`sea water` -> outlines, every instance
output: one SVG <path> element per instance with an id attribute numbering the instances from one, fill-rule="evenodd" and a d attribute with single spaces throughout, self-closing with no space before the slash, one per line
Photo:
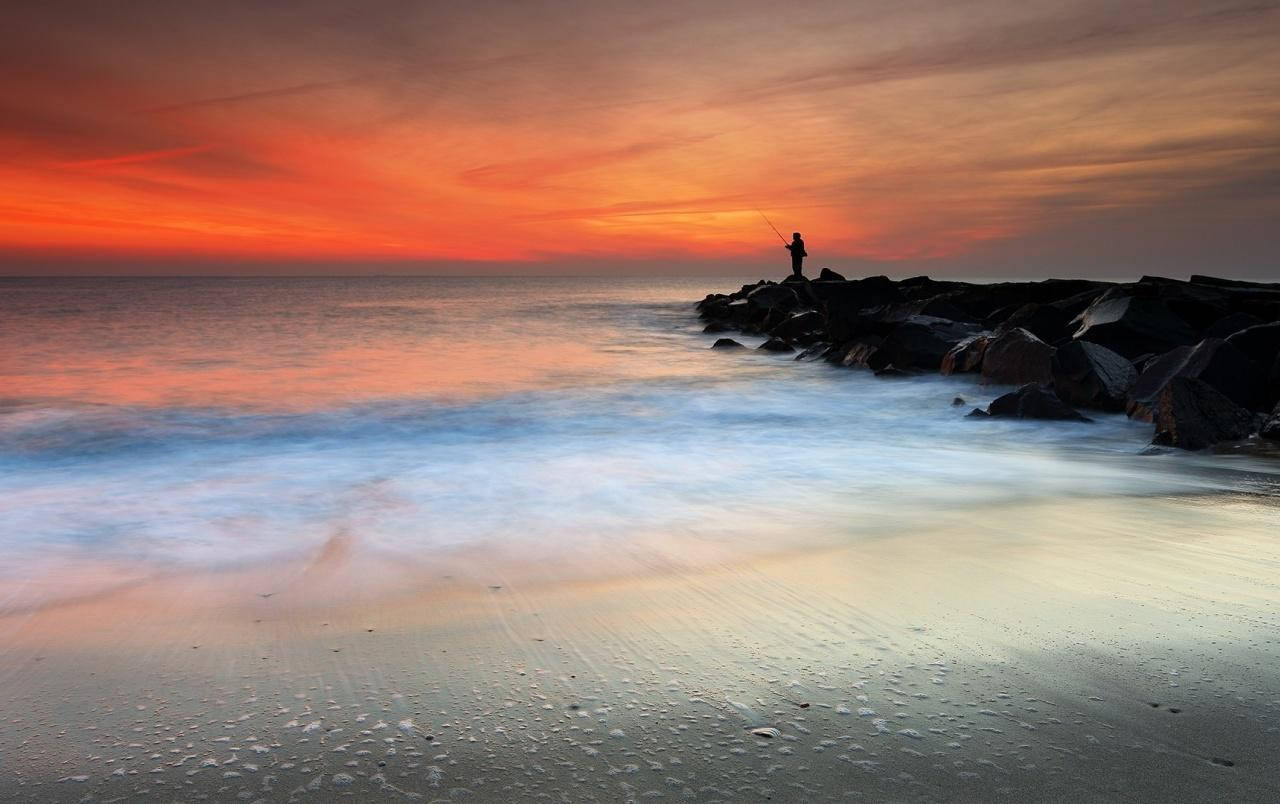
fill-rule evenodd
<path id="1" fill-rule="evenodd" d="M 128 567 L 128 575 L 248 565 L 317 551 L 340 532 L 355 552 L 422 564 L 457 553 L 505 555 L 581 571 L 595 560 L 624 553 L 644 562 L 723 561 L 741 554 L 872 537 L 942 512 L 982 517 L 1008 501 L 1275 489 L 1275 465 L 1239 454 L 1196 455 L 1149 451 L 1150 425 L 1096 413 L 1091 423 L 1029 422 L 965 418 L 1006 388 L 982 386 L 972 377 L 915 376 L 895 379 L 764 352 L 711 350 L 692 302 L 745 281 L 725 278 L 363 278 L 0 279 L 0 607 L 20 607 L 96 589 L 121 577 L 93 567 Z"/>

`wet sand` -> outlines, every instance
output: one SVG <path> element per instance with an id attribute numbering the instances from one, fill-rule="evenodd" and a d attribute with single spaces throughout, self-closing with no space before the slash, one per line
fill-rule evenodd
<path id="1" fill-rule="evenodd" d="M 476 551 L 409 564 L 368 554 L 355 533 L 337 534 L 320 553 L 272 566 L 138 580 L 83 599 L 11 609 L 1 621 L 4 801 L 283 801 L 290 800 L 623 801 L 655 798 L 701 801 L 1264 801 L 1280 799 L 1279 543 L 1280 510 L 1265 496 L 1082 498 L 1006 508 L 952 509 L 912 528 L 731 560 L 718 551 L 702 562 L 677 561 L 658 549 L 593 556 L 571 566 Z"/>

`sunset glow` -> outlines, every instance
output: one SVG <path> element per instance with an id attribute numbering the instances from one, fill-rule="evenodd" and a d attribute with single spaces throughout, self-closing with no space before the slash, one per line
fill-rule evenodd
<path id="1" fill-rule="evenodd" d="M 0 254 L 15 262 L 112 259 L 419 262 L 452 264 L 589 262 L 602 265 L 778 260 L 779 244 L 755 211 L 760 208 L 783 229 L 803 228 L 819 264 L 844 260 L 965 267 L 1028 261 L 1106 271 L 1171 260 L 1171 272 L 1197 269 L 1211 256 L 1237 271 L 1266 271 L 1263 244 L 1274 244 L 1280 153 L 1280 11 L 1271 3 L 980 3 L 942 6 L 894 3 L 506 4 L 313 4 L 49 3 L 11 9 L 1 40 Z"/>

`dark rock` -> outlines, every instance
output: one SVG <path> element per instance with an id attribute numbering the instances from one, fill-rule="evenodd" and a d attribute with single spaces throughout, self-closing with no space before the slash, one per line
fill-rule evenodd
<path id="1" fill-rule="evenodd" d="M 983 410 L 978 408 L 973 408 L 966 416 L 966 418 L 987 418 L 990 414 Z"/>
<path id="2" fill-rule="evenodd" d="M 751 318 L 752 309 L 745 297 L 743 299 L 736 299 L 726 304 L 724 317 L 731 321 L 739 323 L 744 323 Z"/>
<path id="3" fill-rule="evenodd" d="M 1176 346 L 1192 344 L 1197 340 L 1194 330 L 1182 319 L 1177 316 L 1161 300 L 1112 292 L 1120 289 L 1116 288 L 1105 293 L 1076 318 L 1078 328 L 1074 335 L 1076 339 L 1097 343 L 1131 359 L 1148 352 L 1162 353 Z"/>
<path id="4" fill-rule="evenodd" d="M 848 340 L 866 332 L 861 326 L 861 311 L 873 307 L 901 302 L 904 298 L 893 282 L 886 277 L 878 276 L 853 281 L 815 281 L 810 284 L 812 291 L 825 307 L 828 320 L 828 333 L 834 342 Z"/>
<path id="5" fill-rule="evenodd" d="M 987 414 L 996 417 L 1081 421 L 1086 422 L 1090 420 L 1066 404 L 1050 389 L 1037 383 L 1027 383 L 1017 390 L 998 397 L 987 407 Z"/>
<path id="6" fill-rule="evenodd" d="M 768 330 L 773 336 L 783 338 L 794 338 L 803 334 L 822 330 L 825 324 L 825 320 L 821 313 L 809 309 L 809 311 L 798 312 L 786 317 L 780 322 Z"/>
<path id="7" fill-rule="evenodd" d="M 795 360 L 800 361 L 805 361 L 816 360 L 826 356 L 831 347 L 825 343 L 816 343 L 805 348 L 800 353 L 796 355 Z"/>
<path id="8" fill-rule="evenodd" d="M 835 361 L 844 366 L 862 366 L 874 368 L 881 368 L 888 364 L 889 360 L 880 353 L 880 348 L 884 341 L 882 337 L 875 335 L 863 335 L 843 345 Z"/>
<path id="9" fill-rule="evenodd" d="M 1280 283 L 1268 283 L 1220 278 L 1193 274 L 1190 278 L 1190 283 L 1232 288 L 1280 290 Z"/>
<path id="10" fill-rule="evenodd" d="M 745 348 L 742 344 L 731 338 L 721 338 L 716 340 L 714 344 L 709 348 L 716 349 L 738 349 Z"/>
<path id="11" fill-rule="evenodd" d="M 941 373 L 945 375 L 979 371 L 983 357 L 992 337 L 988 334 L 979 334 L 963 339 L 950 349 L 941 361 L 940 368 Z"/>
<path id="12" fill-rule="evenodd" d="M 1141 374 L 1130 392 L 1127 411 L 1131 417 L 1147 420 L 1151 418 L 1151 409 L 1164 388 L 1175 377 L 1196 378 L 1206 383 L 1242 407 L 1250 407 L 1256 404 L 1260 384 L 1254 365 L 1245 355 L 1225 340 L 1210 337 L 1195 345 L 1178 347 L 1150 362 Z"/>
<path id="13" fill-rule="evenodd" d="M 1275 408 L 1267 419 L 1266 419 L 1259 432 L 1260 436 L 1267 439 L 1280 441 L 1280 404 L 1277 404 Z"/>
<path id="14" fill-rule="evenodd" d="M 1255 420 L 1252 414 L 1202 380 L 1192 377 L 1176 376 L 1162 388 L 1152 407 L 1152 417 L 1155 424 L 1154 444 L 1192 450 L 1203 449 L 1217 443 L 1245 438 L 1252 432 Z"/>
<path id="15" fill-rule="evenodd" d="M 875 376 L 880 377 L 897 377 L 908 376 L 908 372 L 901 370 L 891 363 L 879 369 L 874 372 Z"/>
<path id="16" fill-rule="evenodd" d="M 1164 302 L 1169 309 L 1198 332 L 1202 332 L 1215 322 L 1231 312 L 1229 292 L 1225 289 L 1160 277 L 1143 276 L 1138 285 L 1154 289 L 1154 297 Z M 1138 292 L 1153 292 L 1144 288 Z"/>
<path id="17" fill-rule="evenodd" d="M 1126 358 L 1100 345 L 1084 341 L 1074 341 L 1057 349 L 1052 366 L 1054 386 L 1058 396 L 1071 405 L 1123 412 L 1130 392 L 1138 378 L 1138 372 Z"/>
<path id="18" fill-rule="evenodd" d="M 981 372 L 984 381 L 1003 384 L 1052 383 L 1052 363 L 1055 349 L 1022 328 L 1013 328 L 999 334 L 991 339 L 982 357 Z"/>
<path id="19" fill-rule="evenodd" d="M 733 328 L 724 322 L 714 321 L 705 326 L 702 331 L 711 334 L 731 331 Z"/>
<path id="20" fill-rule="evenodd" d="M 1014 309 L 1028 303 L 1048 304 L 1083 292 L 1104 289 L 1107 283 L 1085 280 L 1063 280 L 1052 279 L 1039 282 L 1010 282 L 974 285 L 968 285 L 964 289 L 952 292 L 949 300 L 979 320 L 985 320 L 1002 308 Z"/>
<path id="21" fill-rule="evenodd" d="M 778 338 L 770 338 L 760 345 L 757 349 L 771 352 L 784 353 L 794 352 L 794 348 L 787 342 Z"/>
<path id="22" fill-rule="evenodd" d="M 1048 303 L 1053 307 L 1063 313 L 1068 319 L 1068 325 L 1104 293 L 1108 289 L 1104 286 L 1099 286 L 1084 291 L 1075 295 Z"/>
<path id="23" fill-rule="evenodd" d="M 777 310 L 783 312 L 789 312 L 796 309 L 800 304 L 799 297 L 792 288 L 781 285 L 763 285 L 757 287 L 748 293 L 747 300 L 754 308 L 769 311 Z"/>
<path id="24" fill-rule="evenodd" d="M 1261 366 L 1269 366 L 1280 353 L 1280 323 L 1270 323 L 1246 328 L 1235 333 L 1226 338 L 1227 342 Z"/>
<path id="25" fill-rule="evenodd" d="M 958 396 L 954 397 L 951 403 L 952 406 L 961 406 L 967 403 L 964 398 Z"/>
<path id="26" fill-rule="evenodd" d="M 1205 337 L 1227 338 L 1232 334 L 1251 327 L 1266 324 L 1263 320 L 1252 314 L 1241 312 L 1235 312 L 1227 315 L 1210 325 L 1204 332 Z"/>
<path id="27" fill-rule="evenodd" d="M 700 317 L 705 320 L 718 320 L 730 318 L 730 310 L 729 306 L 731 300 L 726 297 L 709 299 L 699 303 L 698 308 Z"/>
<path id="28" fill-rule="evenodd" d="M 926 316 L 913 316 L 892 329 L 885 337 L 880 349 L 885 359 L 883 364 L 871 368 L 881 368 L 891 362 L 900 368 L 913 368 L 938 370 L 945 355 L 959 342 L 976 333 L 977 326 Z"/>
<path id="29" fill-rule="evenodd" d="M 1071 317 L 1053 306 L 1033 302 L 1021 306 L 1001 322 L 997 329 L 997 333 L 1015 328 L 1024 329 L 1046 343 L 1054 343 L 1068 337 Z"/>
<path id="30" fill-rule="evenodd" d="M 818 279 L 826 281 L 846 281 L 846 278 L 842 275 L 825 267 L 820 270 Z"/>

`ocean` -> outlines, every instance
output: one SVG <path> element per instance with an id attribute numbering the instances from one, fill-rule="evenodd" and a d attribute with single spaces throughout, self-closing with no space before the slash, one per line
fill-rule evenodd
<path id="1" fill-rule="evenodd" d="M 1149 449 L 1150 425 L 1105 413 L 1084 424 L 966 418 L 1006 389 L 938 374 L 888 378 L 758 350 L 712 350 L 692 304 L 743 279 L 175 278 L 171 279 L 0 279 L 0 749 L 10 770 L 0 800 L 228 800 L 634 801 L 651 798 L 712 801 L 1275 800 L 1277 616 L 1276 462 L 1247 448 L 1194 453 Z"/>
<path id="2" fill-rule="evenodd" d="M 704 294 L 747 281 L 721 278 L 203 278 L 9 279 L 0 281 L 0 567 L 7 605 L 22 606 L 176 568 L 235 566 L 314 551 L 340 532 L 360 550 L 414 562 L 478 552 L 535 554 L 565 572 L 588 571 L 621 550 L 666 562 L 694 562 L 811 543 L 842 543 L 929 518 L 1009 501 L 1275 487 L 1275 469 L 1242 456 L 1147 454 L 1149 426 L 1104 413 L 1089 424 L 971 420 L 964 415 L 1002 391 L 963 377 L 875 378 L 868 373 L 753 351 L 713 352 L 691 305 Z"/>

